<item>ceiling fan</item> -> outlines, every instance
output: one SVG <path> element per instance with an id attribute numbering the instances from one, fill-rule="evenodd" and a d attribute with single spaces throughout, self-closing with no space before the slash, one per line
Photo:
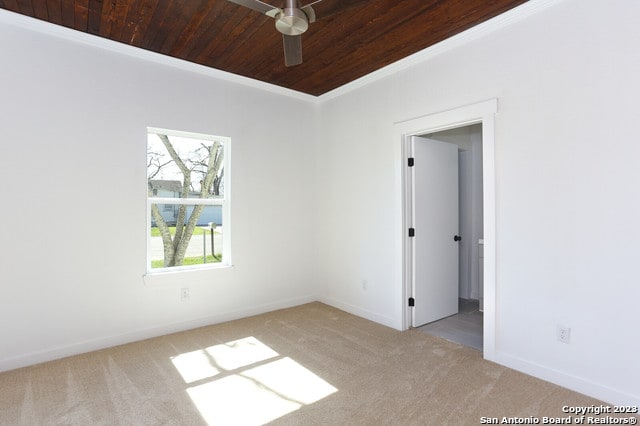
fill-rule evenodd
<path id="1" fill-rule="evenodd" d="M 315 12 L 311 6 L 323 0 L 317 0 L 299 8 L 298 0 L 286 0 L 284 8 L 278 8 L 258 0 L 227 0 L 233 3 L 244 6 L 264 14 L 275 19 L 275 25 L 277 30 L 283 34 L 283 43 L 285 63 L 286 67 L 297 65 L 302 63 L 302 55 L 301 34 L 305 32 L 308 28 L 308 24 L 315 22 L 316 18 Z"/>

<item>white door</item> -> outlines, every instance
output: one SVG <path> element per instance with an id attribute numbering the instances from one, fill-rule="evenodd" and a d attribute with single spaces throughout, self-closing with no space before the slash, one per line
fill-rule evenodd
<path id="1" fill-rule="evenodd" d="M 459 243 L 454 239 L 458 234 L 458 145 L 417 137 L 412 137 L 414 165 L 411 169 L 413 177 L 413 226 L 415 233 L 413 239 L 413 326 L 416 327 L 458 313 L 458 269 Z"/>

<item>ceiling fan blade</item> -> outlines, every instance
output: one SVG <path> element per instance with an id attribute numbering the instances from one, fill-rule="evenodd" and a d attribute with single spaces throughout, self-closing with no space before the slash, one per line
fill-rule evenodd
<path id="1" fill-rule="evenodd" d="M 308 23 L 312 23 L 316 21 L 316 15 L 314 9 L 310 6 L 312 5 L 308 5 L 301 8 L 301 10 L 306 14 L 308 21 Z"/>
<path id="2" fill-rule="evenodd" d="M 301 64 L 302 62 L 302 54 L 301 35 L 292 36 L 283 34 L 283 44 L 285 60 L 285 65 L 288 67 Z"/>
<path id="3" fill-rule="evenodd" d="M 233 3 L 252 9 L 261 13 L 269 15 L 269 12 L 271 12 L 275 9 L 276 10 L 280 10 L 275 7 L 263 2 L 259 0 L 227 0 Z"/>

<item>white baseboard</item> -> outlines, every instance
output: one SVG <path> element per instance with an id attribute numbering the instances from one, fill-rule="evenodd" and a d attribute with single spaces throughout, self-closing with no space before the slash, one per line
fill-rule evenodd
<path id="1" fill-rule="evenodd" d="M 572 375 L 534 363 L 525 360 L 496 350 L 495 356 L 490 360 L 507 367 L 546 381 L 600 400 L 613 405 L 640 406 L 640 395 L 635 395 L 614 389 L 602 384 L 596 383 L 577 376 Z"/>
<path id="2" fill-rule="evenodd" d="M 144 329 L 138 330 L 117 335 L 102 337 L 73 344 L 30 353 L 16 357 L 0 360 L 0 372 L 6 371 L 89 352 L 160 336 L 177 332 L 248 317 L 313 302 L 319 299 L 315 296 L 307 296 L 257 306 L 241 310 L 227 312 L 206 317 Z"/>
<path id="3" fill-rule="evenodd" d="M 393 319 L 353 305 L 342 302 L 327 296 L 307 296 L 257 306 L 241 310 L 227 312 L 215 315 L 131 332 L 84 341 L 74 344 L 31 353 L 17 357 L 0 360 L 0 372 L 11 370 L 57 359 L 80 354 L 177 332 L 238 319 L 318 301 L 352 314 L 395 329 L 400 329 Z M 494 355 L 486 359 L 532 376 L 592 397 L 614 405 L 640 406 L 640 396 L 624 392 L 575 376 L 498 351 Z"/>
<path id="4" fill-rule="evenodd" d="M 342 302 L 327 296 L 320 296 L 317 300 L 328 305 L 352 314 L 389 327 L 399 330 L 401 329 L 393 318 L 383 316 L 359 307 Z"/>

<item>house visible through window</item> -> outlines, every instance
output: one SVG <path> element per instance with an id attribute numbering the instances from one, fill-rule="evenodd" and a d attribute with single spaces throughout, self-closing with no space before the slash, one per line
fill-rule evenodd
<path id="1" fill-rule="evenodd" d="M 147 207 L 148 224 L 147 269 L 151 272 L 170 270 L 221 266 L 230 264 L 229 241 L 229 190 L 228 183 L 229 161 L 229 138 L 153 128 L 149 128 L 147 140 L 147 184 L 148 188 Z"/>

